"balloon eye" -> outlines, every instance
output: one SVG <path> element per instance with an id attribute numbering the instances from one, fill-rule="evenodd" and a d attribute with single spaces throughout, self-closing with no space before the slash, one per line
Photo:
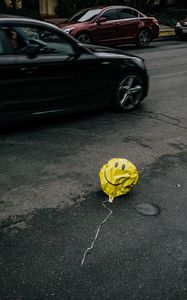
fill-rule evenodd
<path id="1" fill-rule="evenodd" d="M 118 166 L 118 162 L 116 162 L 115 165 L 116 169 Z"/>
<path id="2" fill-rule="evenodd" d="M 122 170 L 125 170 L 125 165 L 122 165 Z"/>

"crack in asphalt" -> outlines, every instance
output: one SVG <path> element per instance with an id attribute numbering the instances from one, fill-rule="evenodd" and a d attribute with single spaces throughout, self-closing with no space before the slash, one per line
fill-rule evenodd
<path id="1" fill-rule="evenodd" d="M 161 121 L 165 123 L 170 124 L 177 127 L 185 129 L 187 129 L 187 126 L 179 125 L 179 124 L 183 122 L 179 119 L 172 117 L 171 116 L 159 113 L 158 113 L 151 111 L 142 110 L 143 113 L 145 113 L 145 117 L 146 117 L 157 120 Z M 171 122 L 161 119 L 159 119 L 158 116 L 165 117 L 163 118 L 168 118 L 170 120 L 175 122 L 176 123 Z M 153 115 L 154 115 L 158 117 L 149 116 L 150 115 L 148 114 Z M 139 116 L 139 114 L 135 113 L 133 114 Z"/>

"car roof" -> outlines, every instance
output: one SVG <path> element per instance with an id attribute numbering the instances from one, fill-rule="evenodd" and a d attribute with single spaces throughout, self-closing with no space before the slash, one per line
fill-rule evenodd
<path id="1" fill-rule="evenodd" d="M 122 5 L 111 5 L 109 6 L 104 6 L 107 8 L 130 8 L 130 9 L 133 7 Z"/>
<path id="2" fill-rule="evenodd" d="M 145 16 L 145 14 L 136 9 L 136 8 L 128 6 L 122 5 L 104 5 L 102 6 L 96 6 L 83 9 L 80 11 L 84 10 L 87 11 L 85 10 L 90 10 L 99 9 L 103 10 L 103 11 L 107 9 L 122 9 L 126 8 L 127 9 L 132 9 L 138 12 L 139 13 L 140 13 Z"/>
<path id="3" fill-rule="evenodd" d="M 110 9 L 125 8 L 129 8 L 134 10 L 138 10 L 134 8 L 129 6 L 119 5 L 103 5 L 101 6 L 97 6 L 86 8 L 84 9 L 87 10 L 91 9 L 89 10 L 94 9 Z"/>
<path id="4" fill-rule="evenodd" d="M 17 24 L 15 23 L 23 24 L 23 26 L 26 22 L 26 24 L 35 25 L 44 25 L 53 28 L 58 29 L 58 27 L 54 25 L 47 22 L 35 19 L 22 16 L 10 15 L 0 14 L 0 24 L 6 24 L 4 25 L 13 24 Z"/>
<path id="5" fill-rule="evenodd" d="M 8 18 L 6 17 L 11 18 L 17 18 L 15 17 L 19 18 L 21 16 L 14 15 L 4 14 L 0 14 L 0 18 Z"/>

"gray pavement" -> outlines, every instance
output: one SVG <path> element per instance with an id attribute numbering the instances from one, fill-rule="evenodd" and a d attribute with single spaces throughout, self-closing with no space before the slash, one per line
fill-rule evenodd
<path id="1" fill-rule="evenodd" d="M 186 155 L 182 153 L 174 156 L 166 156 L 155 162 L 151 169 L 145 172 L 137 189 L 126 197 L 122 197 L 109 207 L 113 210 L 112 216 L 102 228 L 99 237 L 93 250 L 86 258 L 84 265 L 80 266 L 83 253 L 91 243 L 99 223 L 106 217 L 107 213 L 100 203 L 104 198 L 101 192 L 97 191 L 93 193 L 87 194 L 86 201 L 64 210 L 60 209 L 38 209 L 29 220 L 21 219 L 11 228 L 7 228 L 1 243 L 1 252 L 3 259 L 1 263 L 1 299 L 148 299 L 186 299 L 186 251 L 187 247 L 186 232 L 187 223 L 186 218 L 186 196 L 187 190 L 185 184 L 187 179 L 186 172 Z M 159 205 L 162 213 L 156 217 L 148 217 L 137 214 L 135 210 L 136 203 L 150 201 Z M 180 188 L 176 187 L 176 182 L 180 182 Z"/>
<path id="2" fill-rule="evenodd" d="M 187 43 L 170 41 L 162 43 L 156 42 L 147 50 L 125 47 L 126 51 L 144 57 L 150 74 L 150 91 L 146 100 L 137 111 L 125 114 L 118 114 L 109 110 L 80 114 L 49 120 L 25 122 L 1 132 L 0 143 L 0 205 L 1 213 L 0 268 L 1 272 L 0 287 L 0 299 L 126 299 L 171 300 L 186 299 L 187 289 L 187 240 L 186 235 L 187 223 L 186 219 L 187 145 L 186 71 L 187 61 L 186 54 Z M 114 213 L 102 227 L 94 248 L 86 257 L 84 265 L 80 266 L 84 251 L 90 246 L 99 224 L 106 218 L 108 212 L 100 203 L 108 198 L 100 189 L 98 173 L 101 166 L 113 157 L 126 157 L 136 165 L 140 174 L 140 181 L 132 192 L 115 200 L 114 204 L 108 204 Z M 138 214 L 135 209 L 136 205 L 143 202 L 150 202 L 160 206 L 160 214 L 152 217 Z"/>

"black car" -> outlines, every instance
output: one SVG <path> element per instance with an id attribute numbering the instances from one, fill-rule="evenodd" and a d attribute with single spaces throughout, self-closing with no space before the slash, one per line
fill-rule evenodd
<path id="1" fill-rule="evenodd" d="M 73 38 L 64 33 L 55 26 L 44 22 L 31 19 L 16 17 L 8 17 L 2 16 L 0 22 L 0 116 L 18 113 L 22 115 L 26 113 L 39 114 L 78 110 L 82 110 L 111 105 L 122 111 L 134 110 L 148 93 L 148 77 L 145 65 L 144 60 L 138 57 L 126 54 L 122 51 L 98 46 L 90 45 L 86 46 L 79 43 Z"/>

